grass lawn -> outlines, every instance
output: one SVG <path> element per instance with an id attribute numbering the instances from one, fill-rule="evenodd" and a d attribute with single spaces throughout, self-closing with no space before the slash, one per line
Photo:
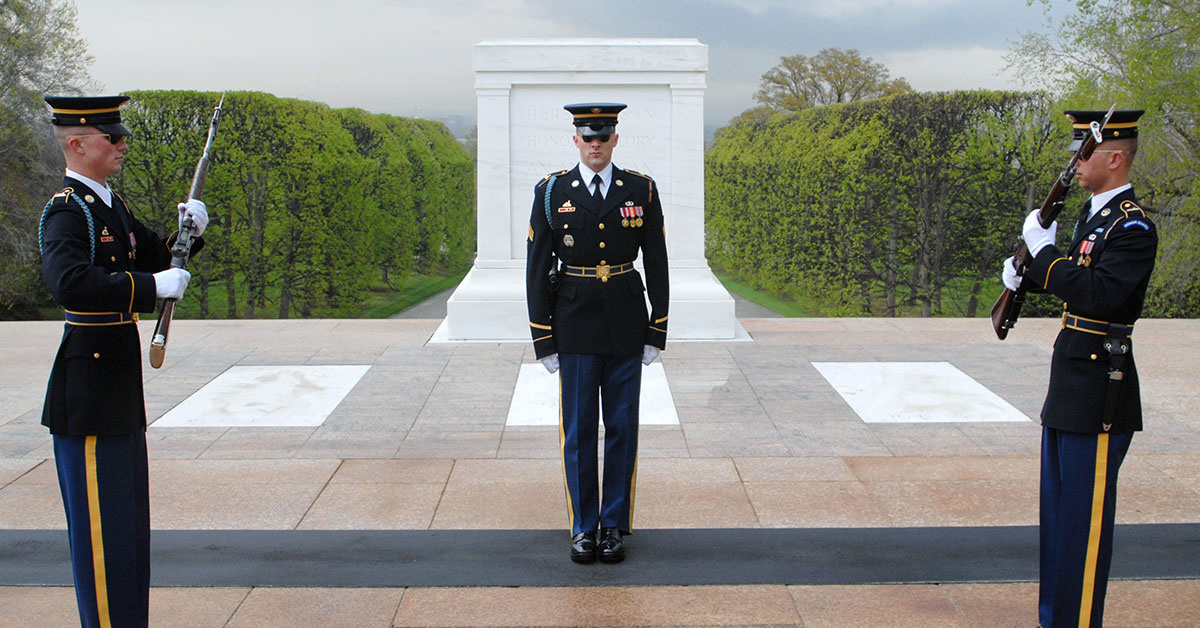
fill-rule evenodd
<path id="1" fill-rule="evenodd" d="M 736 295 L 786 317 L 808 317 L 821 316 L 819 309 L 811 304 L 802 303 L 795 301 L 782 299 L 767 292 L 757 290 L 745 283 L 723 272 L 714 269 L 714 274 L 727 290 Z"/>
<path id="2" fill-rule="evenodd" d="M 443 291 L 458 285 L 468 271 L 469 267 L 447 275 L 411 275 L 404 289 L 398 291 L 373 289 L 358 318 L 389 318 Z"/>
<path id="3" fill-rule="evenodd" d="M 398 290 L 391 288 L 381 278 L 364 294 L 363 301 L 353 311 L 342 316 L 350 318 L 388 318 L 458 284 L 471 267 L 467 265 L 460 269 L 440 271 L 428 274 L 412 274 L 408 278 L 405 286 Z M 225 281 L 213 281 L 208 286 L 210 313 L 209 319 L 225 319 L 227 296 Z M 176 318 L 199 318 L 199 304 L 197 300 L 197 291 L 191 286 L 176 310 Z M 268 306 L 256 310 L 256 318 L 273 318 L 277 312 L 278 292 L 277 288 L 268 295 Z M 239 304 L 244 316 L 245 295 L 241 294 Z M 154 319 L 158 314 L 143 314 L 142 319 Z"/>

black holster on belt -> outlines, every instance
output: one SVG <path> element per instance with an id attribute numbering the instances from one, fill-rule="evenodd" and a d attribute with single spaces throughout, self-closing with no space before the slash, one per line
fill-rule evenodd
<path id="1" fill-rule="evenodd" d="M 548 272 L 547 281 L 548 288 L 552 294 L 557 292 L 561 284 L 561 278 L 557 256 L 551 255 L 551 267 Z"/>
<path id="2" fill-rule="evenodd" d="M 1114 423 L 1125 375 L 1124 369 L 1132 348 L 1132 342 L 1129 332 L 1129 325 L 1110 323 L 1103 345 L 1109 356 L 1108 383 L 1102 419 L 1103 428 L 1108 431 Z"/>

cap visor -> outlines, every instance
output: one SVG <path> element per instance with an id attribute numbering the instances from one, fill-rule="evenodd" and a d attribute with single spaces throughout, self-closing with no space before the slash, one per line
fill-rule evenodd
<path id="1" fill-rule="evenodd" d="M 93 125 L 102 132 L 115 136 L 131 136 L 131 132 L 129 130 L 123 123 L 117 122 L 118 123 L 102 124 Z"/>

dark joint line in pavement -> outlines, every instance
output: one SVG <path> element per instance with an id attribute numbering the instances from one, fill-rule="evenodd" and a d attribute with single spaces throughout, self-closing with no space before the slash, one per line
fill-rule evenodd
<path id="1" fill-rule="evenodd" d="M 741 529 L 640 529 L 625 540 L 637 550 L 621 565 L 578 565 L 564 560 L 561 549 L 567 539 L 560 530 L 154 530 L 152 542 L 152 585 L 172 587 L 407 587 L 752 585 L 757 584 L 825 585 L 948 583 L 1037 581 L 1038 531 L 1036 526 L 989 527 Z M 1117 525 L 1112 579 L 1200 579 L 1200 523 Z M 0 585 L 68 586 L 72 585 L 66 531 L 36 530 L 0 530 Z"/>

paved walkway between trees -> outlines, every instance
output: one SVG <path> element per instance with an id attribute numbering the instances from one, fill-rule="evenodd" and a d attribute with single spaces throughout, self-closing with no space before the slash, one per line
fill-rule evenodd
<path id="1" fill-rule="evenodd" d="M 831 383 L 831 366 L 903 363 L 910 374 L 941 373 L 904 397 L 963 383 L 939 378 L 949 370 L 1026 417 L 1037 419 L 1058 321 L 1026 319 L 1001 343 L 984 319 L 742 319 L 753 342 L 670 342 L 661 359 L 680 423 L 642 427 L 634 533 L 628 540 L 629 557 L 622 565 L 575 565 L 569 561 L 557 427 L 509 426 L 511 398 L 523 365 L 535 362 L 528 344 L 430 344 L 440 320 L 176 321 L 163 370 L 145 369 L 150 426 L 148 433 L 154 533 L 152 626 L 1035 626 L 1039 425 L 1034 421 L 981 422 L 981 404 L 950 395 L 936 409 L 960 417 L 949 422 L 922 422 L 932 411 L 903 422 L 881 422 L 861 400 L 886 395 L 886 387 Z M 1107 626 L 1188 626 L 1200 611 L 1200 321 L 1149 320 L 1138 323 L 1135 349 L 1143 381 L 1147 431 L 1136 436 L 1121 474 L 1115 557 L 1106 614 Z M 61 322 L 14 322 L 0 327 L 0 626 L 77 626 L 67 561 L 65 527 L 48 436 L 37 421 Z M 262 410 L 281 401 L 276 384 L 257 378 L 259 399 L 201 415 L 233 424 L 165 427 L 188 420 L 182 412 L 223 381 L 288 374 L 295 367 L 301 410 Z M 354 367 L 344 391 L 306 397 L 328 381 L 321 367 Z M 255 412 L 295 423 L 323 404 L 330 409 L 306 425 L 237 425 Z"/>

